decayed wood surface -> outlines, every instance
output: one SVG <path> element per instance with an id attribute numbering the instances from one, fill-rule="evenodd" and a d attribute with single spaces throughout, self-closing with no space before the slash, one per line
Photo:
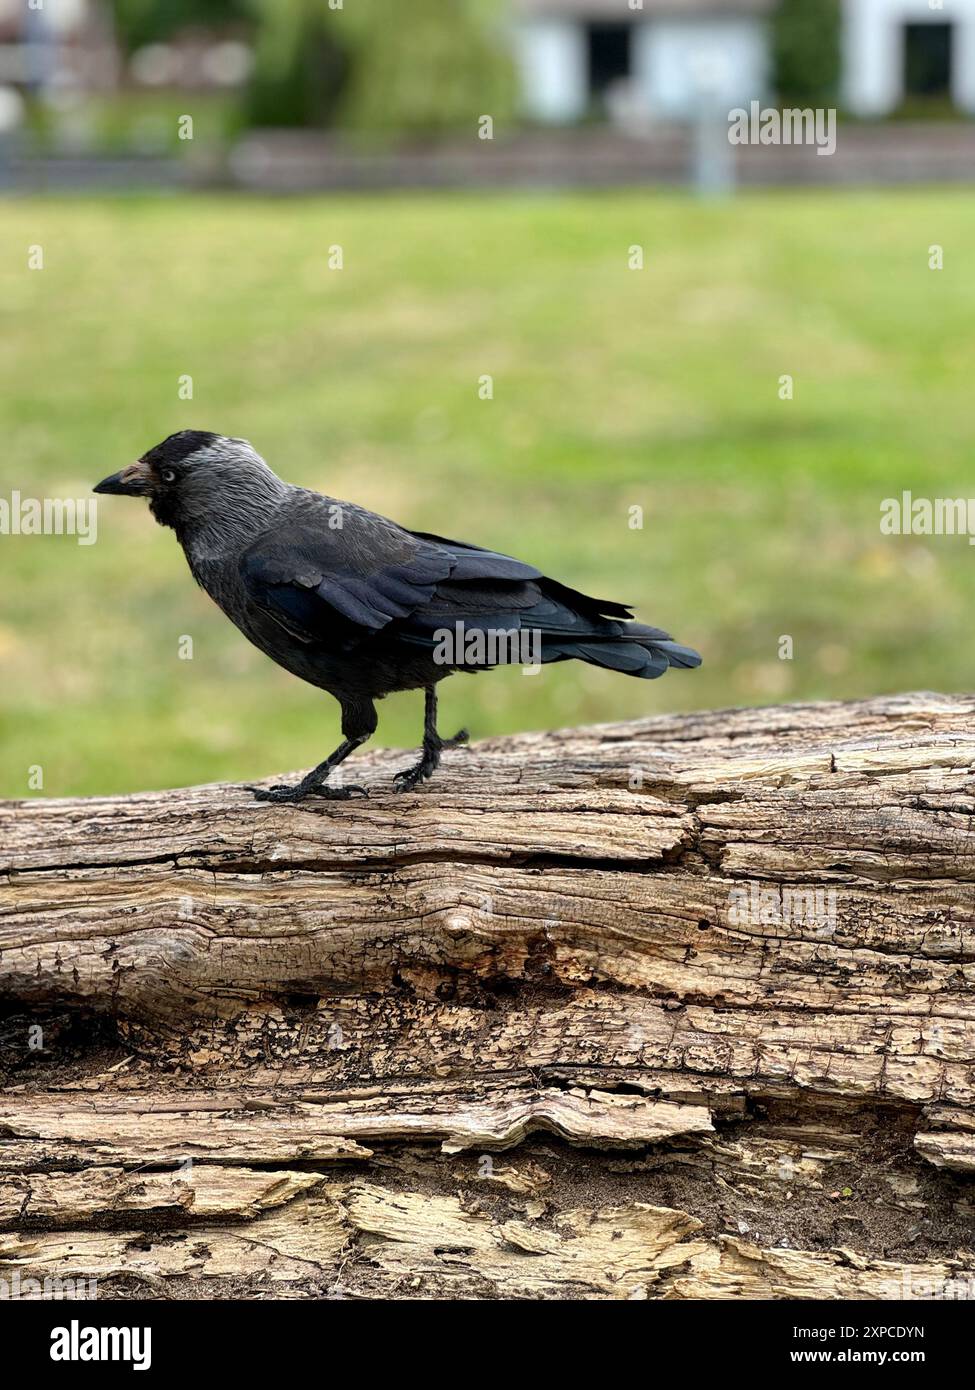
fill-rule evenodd
<path id="1" fill-rule="evenodd" d="M 102 800 L 0 802 L 0 1276 L 97 1277 L 101 1296 L 654 1298 L 971 1297 L 975 1291 L 975 839 L 975 698 L 923 694 L 864 702 L 711 713 L 487 742 L 450 754 L 435 783 L 404 797 L 389 790 L 403 753 L 356 759 L 370 799 L 280 807 L 254 803 L 243 787 L 217 786 Z"/>

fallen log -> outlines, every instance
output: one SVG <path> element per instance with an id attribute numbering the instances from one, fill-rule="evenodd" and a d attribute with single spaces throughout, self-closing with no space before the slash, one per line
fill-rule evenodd
<path id="1" fill-rule="evenodd" d="M 434 784 L 403 796 L 389 790 L 402 752 L 356 759 L 370 799 L 269 807 L 227 784 L 118 798 L 0 802 L 0 1278 L 97 1279 L 100 1296 L 496 1298 L 971 1298 L 975 1141 L 975 697 L 920 696 L 700 714 L 489 741 L 450 755 Z"/>

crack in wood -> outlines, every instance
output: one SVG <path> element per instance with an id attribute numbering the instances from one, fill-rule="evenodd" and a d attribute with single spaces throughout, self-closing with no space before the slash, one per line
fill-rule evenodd
<path id="1" fill-rule="evenodd" d="M 227 1296 L 379 1294 L 396 1297 L 911 1297 L 975 1286 L 970 1241 L 975 1165 L 974 698 L 923 694 L 881 700 L 663 717 L 624 725 L 489 741 L 415 797 L 256 811 L 238 788 L 222 786 L 90 801 L 0 803 L 0 1080 L 0 1278 L 12 1269 Z M 794 888 L 836 897 L 818 917 L 782 908 Z M 363 778 L 387 778 L 400 753 L 363 759 Z"/>

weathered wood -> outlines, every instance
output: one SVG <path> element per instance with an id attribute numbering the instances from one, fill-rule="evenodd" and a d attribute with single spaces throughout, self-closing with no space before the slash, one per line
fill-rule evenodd
<path id="1" fill-rule="evenodd" d="M 917 695 L 871 701 L 701 714 L 488 742 L 449 755 L 435 783 L 405 797 L 389 791 L 402 752 L 357 760 L 370 800 L 256 805 L 242 787 L 216 786 L 101 800 L 0 802 L 0 1271 L 99 1278 L 104 1292 L 135 1278 L 150 1290 L 228 1296 L 382 1293 L 394 1297 L 897 1297 L 970 1296 L 975 1286 L 970 1175 L 975 1169 L 975 698 Z"/>

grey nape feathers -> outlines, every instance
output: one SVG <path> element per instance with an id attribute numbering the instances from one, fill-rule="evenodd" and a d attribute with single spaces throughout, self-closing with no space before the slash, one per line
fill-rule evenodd
<path id="1" fill-rule="evenodd" d="M 444 740 L 436 730 L 437 682 L 457 671 L 473 672 L 504 663 L 533 664 L 575 659 L 632 676 L 653 680 L 671 667 L 697 667 L 701 657 L 662 630 L 636 623 L 625 605 L 591 598 L 541 574 L 535 567 L 486 549 L 407 529 L 369 511 L 280 481 L 247 441 L 184 429 L 94 488 L 99 493 L 147 497 L 156 521 L 174 529 L 196 579 L 249 640 L 287 670 L 333 695 L 341 705 L 343 742 L 297 785 L 252 790 L 261 801 L 296 802 L 312 795 L 345 799 L 363 788 L 328 786 L 329 773 L 377 729 L 375 701 L 396 690 L 425 690 L 423 753 L 416 765 L 395 776 L 398 790 L 411 789 L 434 773 L 444 749 L 467 741 L 466 731 Z"/>

